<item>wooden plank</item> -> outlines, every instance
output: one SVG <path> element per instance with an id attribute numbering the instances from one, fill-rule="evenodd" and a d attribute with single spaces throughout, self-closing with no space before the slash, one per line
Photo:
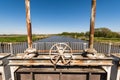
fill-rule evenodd
<path id="1" fill-rule="evenodd" d="M 59 74 L 34 74 L 35 78 L 34 80 L 59 80 Z M 24 80 L 25 80 L 25 79 L 24 78 Z"/>
<path id="2" fill-rule="evenodd" d="M 105 78 L 106 74 L 105 73 L 103 77 L 103 72 L 102 74 L 100 73 L 95 74 L 93 73 L 88 73 L 90 74 L 86 73 L 60 73 L 62 74 L 58 73 L 53 73 L 47 72 L 43 73 L 33 72 L 31 76 L 30 74 L 31 73 L 25 72 L 17 72 L 17 80 L 102 80 L 106 80 L 106 76 Z M 34 78 L 30 79 L 31 77 L 32 75 L 33 77 Z"/>
<path id="3" fill-rule="evenodd" d="M 89 75 L 89 77 L 90 79 L 88 80 L 101 80 L 101 75 L 99 74 L 93 74 Z"/>
<path id="4" fill-rule="evenodd" d="M 88 72 L 95 73 L 106 73 L 104 70 L 98 67 L 99 68 L 74 68 L 70 69 L 72 68 L 68 68 L 58 69 L 54 70 L 54 68 L 21 68 L 16 71 L 18 72 L 46 72 L 59 73 L 59 72 L 66 73 L 66 72 L 69 73 L 90 73 Z"/>
<path id="5" fill-rule="evenodd" d="M 10 56 L 10 53 L 0 53 L 0 59 L 6 58 L 6 57 Z"/>
<path id="6" fill-rule="evenodd" d="M 70 61 L 72 62 L 68 65 L 73 66 L 73 65 L 86 66 L 94 66 L 107 65 L 112 65 L 112 60 L 106 60 L 102 59 L 104 60 L 100 59 L 80 59 L 76 60 L 74 59 Z M 45 66 L 51 65 L 52 67 L 53 63 L 52 65 L 51 60 L 47 59 L 48 60 L 44 60 L 40 59 L 42 60 L 38 59 L 20 59 L 14 60 L 16 59 L 12 60 L 9 60 L 9 65 L 27 65 L 25 66 L 34 65 L 47 65 Z M 62 62 L 61 65 L 63 65 Z"/>
<path id="7" fill-rule="evenodd" d="M 62 74 L 62 76 L 61 80 L 86 80 L 87 77 L 86 74 Z"/>
<path id="8" fill-rule="evenodd" d="M 16 76 L 17 80 L 32 80 L 31 77 L 30 73 L 17 73 Z"/>
<path id="9" fill-rule="evenodd" d="M 28 58 L 23 58 L 24 54 L 23 53 L 21 54 L 22 53 L 18 54 L 15 56 L 10 57 L 7 59 L 12 60 L 19 60 L 17 59 L 21 60 L 24 59 L 25 60 L 32 59 L 36 60 L 45 59 L 51 59 L 49 58 L 55 55 L 43 54 L 39 54 L 39 56 L 38 57 Z M 81 59 L 94 60 L 112 60 L 113 58 L 112 57 L 108 57 L 98 58 L 93 58 L 83 57 L 79 52 L 78 54 L 74 54 L 72 55 L 74 59 L 80 59 L 81 61 Z"/>

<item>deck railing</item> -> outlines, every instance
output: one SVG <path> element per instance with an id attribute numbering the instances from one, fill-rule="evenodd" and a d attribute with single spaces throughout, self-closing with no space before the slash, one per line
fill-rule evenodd
<path id="1" fill-rule="evenodd" d="M 45 52 L 46 53 L 47 52 L 48 53 L 50 49 L 54 44 L 59 43 L 65 43 L 69 45 L 73 51 L 74 52 L 80 52 L 80 51 L 85 49 L 85 47 L 86 49 L 88 45 L 86 44 L 88 43 L 78 42 L 36 42 L 38 43 L 33 43 L 33 48 L 37 48 L 36 49 L 40 51 L 38 52 Z"/>
<path id="2" fill-rule="evenodd" d="M 19 42 L 17 43 L 0 43 L 0 53 L 12 53 L 10 54 L 23 53 L 27 48 L 27 43 L 25 42 Z"/>
<path id="3" fill-rule="evenodd" d="M 25 42 L 20 42 L 18 43 L 0 43 L 0 53 L 9 53 L 13 54 L 22 53 L 27 49 L 27 43 Z M 99 53 L 120 53 L 120 44 L 105 43 L 100 43 L 96 42 L 95 44 L 94 42 L 94 47 L 97 51 Z M 62 43 L 60 42 L 35 42 L 37 43 L 33 43 L 33 48 L 36 48 L 39 52 L 43 53 L 44 52 L 48 52 L 52 46 L 53 44 L 58 43 Z M 73 52 L 78 52 L 76 51 L 80 52 L 80 51 L 85 49 L 88 48 L 88 43 L 78 42 L 63 42 L 66 43 L 72 48 Z"/>

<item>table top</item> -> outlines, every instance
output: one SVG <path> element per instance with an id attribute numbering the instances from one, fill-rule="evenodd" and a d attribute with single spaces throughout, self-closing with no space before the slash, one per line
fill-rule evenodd
<path id="1" fill-rule="evenodd" d="M 10 53 L 0 53 L 0 60 L 6 57 L 10 56 Z"/>
<path id="2" fill-rule="evenodd" d="M 0 53 L 0 66 L 4 64 L 5 64 L 9 63 L 6 61 L 6 59 L 9 55 L 10 57 L 10 53 Z"/>
<path id="3" fill-rule="evenodd" d="M 7 58 L 9 59 L 9 65 L 49 65 L 47 66 L 52 65 L 53 65 L 51 62 L 51 55 L 40 55 L 36 57 L 30 58 L 23 58 L 24 54 L 22 54 L 22 53 L 15 56 Z M 95 66 L 108 65 L 112 65 L 112 62 L 113 58 L 112 57 L 108 57 L 100 58 L 101 57 L 97 58 L 93 58 L 83 57 L 83 56 L 79 54 L 74 54 L 76 55 L 72 55 L 72 58 L 69 65 L 74 66 L 74 65 L 83 66 Z M 59 65 L 63 65 L 61 61 L 58 61 Z M 67 58 L 66 60 L 68 60 Z"/>

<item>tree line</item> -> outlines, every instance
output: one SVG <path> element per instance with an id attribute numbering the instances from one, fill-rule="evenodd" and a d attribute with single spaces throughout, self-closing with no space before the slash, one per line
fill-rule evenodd
<path id="1" fill-rule="evenodd" d="M 120 33 L 111 31 L 110 29 L 104 27 L 102 28 L 96 28 L 94 34 L 95 37 L 99 37 L 110 38 L 120 38 Z M 89 31 L 85 32 L 80 32 L 82 33 L 74 32 L 64 32 L 58 35 L 69 36 L 76 38 L 84 36 L 89 37 L 89 33 L 90 35 Z"/>

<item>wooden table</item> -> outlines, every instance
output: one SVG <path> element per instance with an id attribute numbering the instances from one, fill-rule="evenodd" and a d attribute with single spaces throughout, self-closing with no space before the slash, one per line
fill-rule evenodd
<path id="1" fill-rule="evenodd" d="M 112 59 L 113 59 L 112 57 L 96 58 L 90 58 L 84 57 L 79 54 L 75 54 L 77 55 L 73 55 L 73 59 L 71 60 L 70 64 L 66 65 L 60 65 L 61 67 L 68 66 L 74 66 L 89 67 L 87 66 L 94 67 L 100 67 L 106 71 L 107 73 L 107 80 L 110 80 L 111 69 L 112 63 Z M 37 56 L 39 57 L 35 57 L 31 59 L 26 59 L 28 58 L 24 59 L 23 58 L 22 59 L 23 55 L 21 52 L 19 55 L 15 56 L 9 58 L 9 63 L 11 71 L 12 80 L 15 80 L 14 72 L 20 68 L 20 66 L 55 66 L 51 63 L 50 56 L 46 54 L 45 56 L 45 54 L 43 55 L 44 54 Z M 61 69 L 60 71 L 66 71 L 66 72 L 70 70 L 65 70 Z M 57 71 L 57 68 L 56 69 Z"/>

